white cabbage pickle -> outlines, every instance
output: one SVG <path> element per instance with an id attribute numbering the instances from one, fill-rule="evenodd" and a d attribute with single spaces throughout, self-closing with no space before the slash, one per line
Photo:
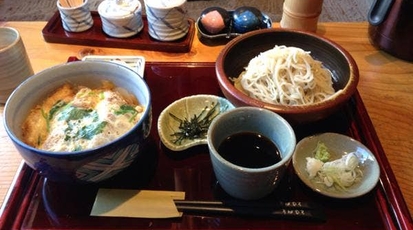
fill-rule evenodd
<path id="1" fill-rule="evenodd" d="M 309 174 L 310 179 L 312 179 L 316 176 L 323 166 L 324 163 L 321 161 L 315 158 L 310 157 L 306 157 L 307 161 L 306 169 Z"/>
<path id="2" fill-rule="evenodd" d="M 315 182 L 323 184 L 328 187 L 333 187 L 342 190 L 347 190 L 349 187 L 358 182 L 363 178 L 363 174 L 359 166 L 360 162 L 361 162 L 356 151 L 351 153 L 345 154 L 339 159 L 334 160 L 326 159 L 326 155 L 330 156 L 333 155 L 329 153 L 322 156 L 319 154 L 314 154 L 314 157 L 307 157 L 306 170 L 309 174 L 309 178 L 314 180 Z M 319 143 L 316 148 L 315 153 L 319 152 L 318 148 L 322 147 L 324 152 L 328 152 L 324 144 Z M 320 158 L 321 156 L 322 160 Z"/>

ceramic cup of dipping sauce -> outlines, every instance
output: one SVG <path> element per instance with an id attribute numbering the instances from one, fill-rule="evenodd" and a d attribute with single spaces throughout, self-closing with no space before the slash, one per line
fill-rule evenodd
<path id="1" fill-rule="evenodd" d="M 182 38 L 187 34 L 189 29 L 189 25 L 187 13 L 185 5 L 187 0 L 144 0 L 145 4 L 146 13 L 148 22 L 148 27 L 149 35 L 153 38 L 160 41 L 173 41 Z"/>
<path id="2" fill-rule="evenodd" d="M 5 103 L 9 96 L 18 85 L 29 77 L 34 74 L 31 64 L 21 37 L 19 32 L 15 29 L 10 27 L 0 27 L 0 103 Z"/>
<path id="3" fill-rule="evenodd" d="M 270 194 L 276 188 L 283 176 L 291 160 L 296 144 L 296 139 L 294 131 L 288 122 L 278 114 L 265 109 L 254 107 L 239 107 L 219 115 L 212 121 L 207 134 L 207 139 L 211 161 L 215 175 L 221 187 L 231 196 L 239 199 L 248 200 L 253 200 L 262 198 Z"/>
<path id="4" fill-rule="evenodd" d="M 143 28 L 142 13 L 142 8 L 141 3 L 137 0 L 104 0 L 99 4 L 98 8 L 98 12 L 101 18 L 102 22 L 102 28 L 105 33 L 111 37 L 124 38 L 130 37 L 135 35 L 140 32 Z"/>

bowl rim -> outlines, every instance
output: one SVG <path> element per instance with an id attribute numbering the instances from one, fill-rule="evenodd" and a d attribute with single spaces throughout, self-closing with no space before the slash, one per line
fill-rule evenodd
<path id="1" fill-rule="evenodd" d="M 5 104 L 4 109 L 3 124 L 6 131 L 9 137 L 15 144 L 27 149 L 32 152 L 36 152 L 38 154 L 51 157 L 63 157 L 75 155 L 76 156 L 83 156 L 88 155 L 100 149 L 109 147 L 113 145 L 123 137 L 128 135 L 139 126 L 143 124 L 145 117 L 151 116 L 152 111 L 151 105 L 152 101 L 150 88 L 144 80 L 140 75 L 131 69 L 123 65 L 117 63 L 105 61 L 76 61 L 74 62 L 68 62 L 55 65 L 47 68 L 33 75 L 28 78 L 17 87 L 12 93 Z M 25 87 L 29 84 L 36 78 L 43 77 L 43 75 L 51 72 L 63 67 L 63 68 L 67 68 L 68 66 L 72 66 L 72 68 L 77 68 L 78 65 L 88 65 L 88 64 L 100 66 L 105 65 L 111 66 L 124 69 L 128 72 L 134 73 L 137 79 L 143 83 L 149 96 L 148 99 L 148 106 L 145 110 L 140 120 L 128 131 L 122 135 L 115 139 L 102 145 L 92 148 L 79 151 L 67 152 L 61 152 L 49 151 L 36 148 L 29 145 L 22 141 L 12 130 L 9 126 L 6 116 L 9 105 L 18 91 Z"/>
<path id="2" fill-rule="evenodd" d="M 217 77 L 220 85 L 236 99 L 244 103 L 248 101 L 248 104 L 254 106 L 271 110 L 280 114 L 294 114 L 311 113 L 323 110 L 327 107 L 335 106 L 343 103 L 357 91 L 357 87 L 359 80 L 359 72 L 358 67 L 355 61 L 348 51 L 347 51 L 339 44 L 329 39 L 314 33 L 296 30 L 281 28 L 270 28 L 249 32 L 237 37 L 227 43 L 218 56 L 215 64 Z M 341 91 L 335 93 L 334 96 L 324 101 L 312 104 L 304 105 L 289 105 L 273 104 L 261 101 L 248 96 L 237 89 L 234 85 L 225 75 L 223 63 L 224 63 L 224 59 L 232 48 L 240 42 L 259 34 L 270 34 L 273 33 L 293 33 L 314 38 L 323 42 L 339 51 L 342 54 L 349 66 L 350 72 L 349 81 Z"/>

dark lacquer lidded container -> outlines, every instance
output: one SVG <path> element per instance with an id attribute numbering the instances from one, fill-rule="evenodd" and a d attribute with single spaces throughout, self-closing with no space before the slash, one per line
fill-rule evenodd
<path id="1" fill-rule="evenodd" d="M 413 61 L 413 0 L 376 0 L 372 5 L 368 15 L 369 27 L 369 35 L 372 43 L 392 55 L 401 59 L 408 61 Z"/>

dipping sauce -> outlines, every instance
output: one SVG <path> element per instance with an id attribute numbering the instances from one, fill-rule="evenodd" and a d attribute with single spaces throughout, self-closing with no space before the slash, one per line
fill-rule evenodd
<path id="1" fill-rule="evenodd" d="M 241 132 L 232 135 L 228 137 L 220 144 L 218 148 L 218 152 L 223 158 L 232 163 L 242 167 L 251 168 L 258 168 L 267 167 L 275 164 L 281 161 L 281 157 L 280 152 L 277 146 L 268 138 L 260 134 L 252 132 Z"/>

